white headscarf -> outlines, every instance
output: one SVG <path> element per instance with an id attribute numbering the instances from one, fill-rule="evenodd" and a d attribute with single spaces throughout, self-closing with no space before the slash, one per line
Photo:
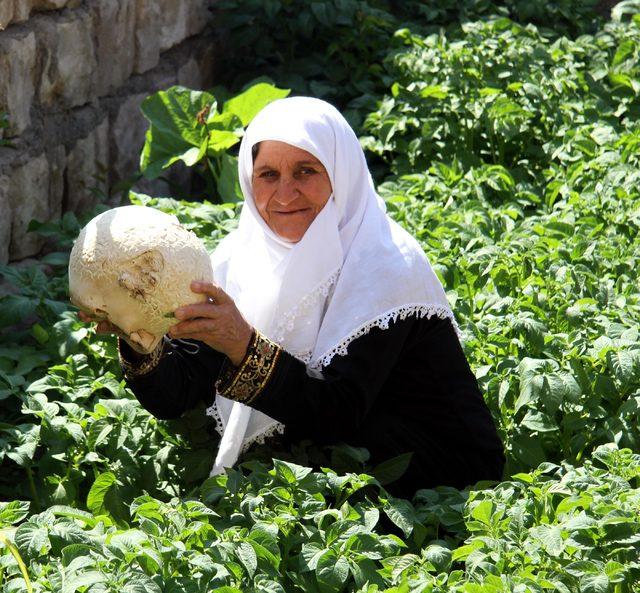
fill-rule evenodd
<path id="1" fill-rule="evenodd" d="M 321 378 L 321 370 L 337 355 L 346 355 L 349 343 L 374 327 L 387 329 L 390 321 L 410 315 L 449 317 L 458 335 L 459 331 L 442 286 L 417 241 L 386 215 L 384 202 L 376 193 L 363 151 L 355 134 L 342 115 L 330 104 L 316 98 L 296 97 L 274 101 L 263 109 L 250 124 L 241 143 L 239 158 L 239 178 L 245 201 L 237 228 L 222 241 L 212 256 L 215 281 L 234 299 L 240 311 L 256 329 L 307 364 L 308 374 Z M 291 243 L 276 235 L 258 213 L 252 192 L 253 146 L 264 140 L 282 141 L 311 153 L 324 165 L 334 193 L 298 243 Z M 265 436 L 282 431 L 283 425 L 259 411 L 217 395 L 215 403 L 207 412 L 216 419 L 222 437 L 212 476 L 236 463 L 239 454 L 255 441 L 264 441 Z"/>

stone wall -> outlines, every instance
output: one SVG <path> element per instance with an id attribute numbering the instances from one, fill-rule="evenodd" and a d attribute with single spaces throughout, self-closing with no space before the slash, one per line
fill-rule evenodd
<path id="1" fill-rule="evenodd" d="M 152 92 L 176 84 L 202 89 L 211 85 L 214 62 L 214 46 L 211 30 L 210 0 L 0 0 L 0 112 L 8 113 L 8 128 L 0 131 L 0 139 L 8 140 L 13 147 L 0 147 L 0 264 L 36 255 L 42 247 L 42 240 L 25 230 L 31 219 L 46 220 L 56 218 L 66 211 L 81 212 L 108 196 L 117 184 L 135 174 L 147 124 L 139 110 L 140 102 Z"/>

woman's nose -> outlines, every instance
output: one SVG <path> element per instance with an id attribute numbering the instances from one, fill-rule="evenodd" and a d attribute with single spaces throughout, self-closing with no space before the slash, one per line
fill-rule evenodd
<path id="1" fill-rule="evenodd" d="M 280 203 L 287 204 L 299 197 L 300 193 L 295 179 L 294 178 L 282 176 L 280 179 L 277 198 Z"/>

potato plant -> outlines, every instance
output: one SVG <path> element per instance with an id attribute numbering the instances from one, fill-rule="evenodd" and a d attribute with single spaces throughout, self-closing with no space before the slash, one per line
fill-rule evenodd
<path id="1" fill-rule="evenodd" d="M 288 592 L 435 593 L 634 593 L 640 590 L 640 287 L 636 278 L 640 260 L 640 2 L 620 2 L 607 23 L 592 12 L 590 2 L 408 2 L 321 0 L 305 13 L 293 0 L 237 3 L 225 0 L 217 5 L 229 7 L 230 46 L 248 49 L 247 27 L 259 33 L 262 72 L 278 86 L 329 97 L 348 110 L 366 149 L 390 214 L 419 239 L 443 283 L 463 333 L 464 348 L 504 440 L 508 461 L 503 483 L 481 483 L 462 491 L 444 487 L 416 492 L 411 501 L 391 497 L 384 487 L 402 468 L 401 459 L 382 467 L 369 467 L 367 451 L 344 444 L 326 449 L 305 441 L 289 452 L 262 445 L 243 458 L 243 464 L 222 477 L 207 478 L 219 438 L 201 409 L 178 421 L 158 421 L 141 408 L 121 378 L 113 338 L 100 337 L 79 321 L 67 301 L 65 272 L 72 240 L 95 212 L 30 226 L 59 246 L 31 269 L 1 269 L 16 291 L 0 299 L 0 586 L 3 592 L 122 593 Z M 234 157 L 218 140 L 234 148 L 246 122 L 228 106 L 234 90 L 192 93 L 187 89 L 173 89 L 148 98 L 145 109 L 153 125 L 170 135 L 149 133 L 143 165 L 153 177 L 178 158 L 202 169 Z M 211 248 L 238 223 L 234 184 L 217 183 L 209 188 L 224 204 L 131 194 L 130 201 L 173 213 Z M 304 44 L 306 34 L 333 36 L 327 56 Z M 249 53 L 243 70 L 234 72 L 242 83 L 255 77 Z M 270 50 L 282 38 L 287 41 L 283 55 Z M 256 107 L 242 103 L 245 116 Z"/>

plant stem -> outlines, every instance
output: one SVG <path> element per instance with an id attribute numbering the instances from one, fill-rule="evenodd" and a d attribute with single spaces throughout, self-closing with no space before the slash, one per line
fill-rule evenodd
<path id="1" fill-rule="evenodd" d="M 25 467 L 32 497 L 36 512 L 40 512 L 41 506 L 36 487 L 31 466 L 29 465 Z"/>

